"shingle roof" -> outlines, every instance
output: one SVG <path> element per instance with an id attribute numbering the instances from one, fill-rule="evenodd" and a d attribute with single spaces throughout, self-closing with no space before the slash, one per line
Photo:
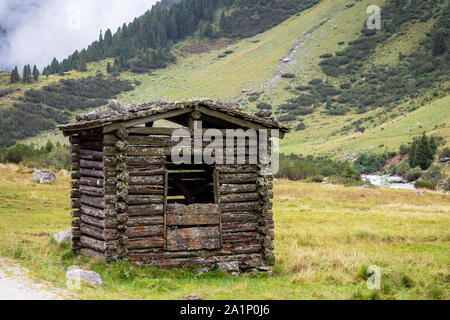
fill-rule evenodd
<path id="1" fill-rule="evenodd" d="M 118 123 L 166 113 L 175 110 L 181 110 L 199 106 L 204 107 L 227 114 L 233 117 L 243 119 L 263 126 L 269 128 L 279 129 L 284 132 L 290 131 L 289 127 L 283 125 L 270 116 L 270 112 L 265 114 L 263 112 L 252 115 L 242 112 L 240 105 L 222 101 L 214 102 L 212 99 L 203 98 L 199 99 L 193 99 L 182 101 L 171 102 L 163 101 L 153 101 L 142 104 L 124 106 L 113 100 L 106 108 L 99 108 L 91 112 L 83 114 L 78 114 L 76 117 L 77 122 L 59 126 L 60 131 L 75 131 L 96 128 L 100 128 L 114 123 Z"/>

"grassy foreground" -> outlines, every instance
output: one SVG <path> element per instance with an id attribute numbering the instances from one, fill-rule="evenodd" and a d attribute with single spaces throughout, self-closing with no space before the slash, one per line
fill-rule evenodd
<path id="1" fill-rule="evenodd" d="M 83 299 L 183 299 L 190 294 L 208 299 L 450 299 L 450 198 L 448 194 L 425 192 L 421 196 L 412 191 L 374 190 L 296 182 L 278 181 L 275 187 L 274 213 L 276 222 L 276 252 L 277 260 L 273 277 L 248 275 L 235 277 L 213 272 L 201 275 L 189 270 L 164 271 L 151 268 L 132 268 L 125 262 L 110 265 L 84 257 L 75 257 L 67 246 L 61 246 L 49 240 L 52 234 L 68 228 L 70 224 L 69 203 L 69 178 L 57 173 L 59 181 L 51 185 L 39 185 L 30 181 L 33 175 L 14 166 L 0 166 L 0 256 L 14 258 L 30 270 L 35 277 L 49 281 L 59 288 L 66 288 L 65 272 L 69 266 L 75 265 L 99 272 L 105 283 L 102 288 L 93 288 L 83 284 L 82 290 L 73 292 L 75 297 Z M 381 268 L 381 290 L 368 290 L 365 284 L 367 266 L 376 265 Z"/>

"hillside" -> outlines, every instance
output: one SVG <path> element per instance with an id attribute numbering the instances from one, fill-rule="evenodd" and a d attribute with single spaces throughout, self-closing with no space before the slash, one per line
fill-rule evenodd
<path id="1" fill-rule="evenodd" d="M 258 107 L 272 106 L 277 116 L 297 129 L 282 141 L 281 151 L 286 153 L 311 154 L 330 154 L 334 157 L 346 158 L 357 152 L 372 150 L 380 152 L 397 150 L 399 146 L 425 131 L 445 138 L 450 144 L 449 75 L 442 67 L 424 71 L 425 80 L 413 85 L 415 90 L 401 90 L 394 93 L 389 93 L 389 97 L 399 95 L 398 101 L 384 101 L 383 96 L 390 87 L 384 87 L 389 70 L 405 73 L 405 83 L 408 83 L 409 71 L 414 58 L 405 58 L 422 48 L 429 32 L 442 27 L 444 1 L 422 1 L 424 6 L 417 6 L 417 11 L 389 32 L 381 30 L 375 41 L 359 60 L 361 65 L 356 66 L 353 73 L 333 74 L 325 68 L 323 61 L 335 62 L 343 53 L 348 54 L 365 36 L 372 37 L 361 32 L 368 16 L 366 10 L 369 5 L 375 4 L 395 15 L 394 1 L 367 1 L 324 0 L 309 9 L 299 12 L 271 29 L 245 39 L 217 37 L 209 39 L 194 35 L 174 44 L 170 52 L 176 59 L 176 63 L 169 63 L 166 68 L 138 74 L 128 70 L 120 73 L 120 79 L 135 81 L 140 84 L 133 90 L 118 94 L 117 99 L 125 104 L 138 103 L 154 99 L 176 100 L 196 96 L 205 96 L 217 99 L 233 99 L 240 102 L 250 112 L 254 112 Z M 0 90 L 10 88 L 19 90 L 0 98 L 0 109 L 6 109 L 28 89 L 37 88 L 60 79 L 60 75 L 51 75 L 47 78 L 43 77 L 38 83 L 9 85 L 5 79 L 9 76 L 2 74 L 0 78 Z M 113 58 L 89 63 L 87 72 L 72 71 L 63 78 L 78 78 L 93 75 L 99 70 L 105 73 L 107 63 L 113 64 Z M 436 58 L 448 66 L 448 52 Z M 46 141 L 50 134 L 44 133 L 36 139 L 26 141 Z M 374 95 L 372 102 L 356 100 Z M 384 73 L 375 68 L 380 66 L 386 69 Z M 346 92 L 350 94 L 349 99 L 345 99 Z M 313 81 L 321 78 L 322 83 Z"/>

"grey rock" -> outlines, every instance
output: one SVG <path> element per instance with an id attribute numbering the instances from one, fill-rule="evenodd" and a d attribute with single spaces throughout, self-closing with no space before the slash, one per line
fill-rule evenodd
<path id="1" fill-rule="evenodd" d="M 271 267 L 267 266 L 261 266 L 257 268 L 258 270 L 263 272 L 267 272 L 271 271 Z"/>
<path id="2" fill-rule="evenodd" d="M 57 179 L 55 175 L 52 172 L 46 171 L 35 170 L 34 173 L 33 181 L 39 181 L 40 184 L 47 184 L 53 181 L 57 181 Z"/>
<path id="3" fill-rule="evenodd" d="M 66 274 L 66 278 L 68 279 L 79 280 L 83 280 L 88 282 L 95 286 L 102 286 L 103 282 L 99 274 L 95 272 L 81 269 L 72 269 L 74 270 L 69 270 Z"/>
<path id="4" fill-rule="evenodd" d="M 206 268 L 201 268 L 194 270 L 200 275 L 204 274 L 210 271 L 210 269 L 205 267 Z"/>
<path id="5" fill-rule="evenodd" d="M 56 242 L 61 243 L 65 243 L 70 241 L 72 236 L 71 229 L 68 229 L 68 230 L 60 232 L 54 235 L 53 234 L 53 238 Z"/>
<path id="6" fill-rule="evenodd" d="M 225 273 L 231 273 L 229 274 L 237 273 L 240 271 L 238 262 L 225 262 L 221 263 L 218 263 L 217 266 L 219 270 Z"/>

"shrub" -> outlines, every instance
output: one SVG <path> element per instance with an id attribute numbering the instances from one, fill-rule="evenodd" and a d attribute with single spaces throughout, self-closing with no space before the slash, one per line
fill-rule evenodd
<path id="1" fill-rule="evenodd" d="M 296 131 L 301 131 L 306 129 L 306 124 L 305 126 L 304 122 L 300 122 L 295 128 Z"/>
<path id="2" fill-rule="evenodd" d="M 287 79 L 295 78 L 296 76 L 295 74 L 289 73 L 284 73 L 286 74 L 282 74 L 281 77 L 284 78 L 289 78 Z"/>
<path id="3" fill-rule="evenodd" d="M 274 107 L 270 104 L 264 102 L 260 102 L 262 103 L 259 103 L 256 107 L 261 110 L 272 110 L 273 108 Z"/>
<path id="4" fill-rule="evenodd" d="M 297 90 L 302 91 L 310 90 L 312 88 L 309 86 L 300 85 L 296 87 Z"/>
<path id="5" fill-rule="evenodd" d="M 402 144 L 399 149 L 400 156 L 401 155 L 405 155 L 409 153 L 410 149 L 407 145 Z"/>
<path id="6" fill-rule="evenodd" d="M 406 177 L 407 172 L 410 171 L 410 167 L 409 166 L 408 161 L 404 161 L 396 165 L 391 166 L 389 169 L 389 173 L 392 175 L 398 175 L 404 177 Z"/>
<path id="7" fill-rule="evenodd" d="M 441 158 L 450 158 L 450 148 L 446 147 L 448 148 L 443 149 L 440 155 Z"/>
<path id="8" fill-rule="evenodd" d="M 450 191 L 450 178 L 449 178 L 444 182 L 443 187 L 443 189 L 447 191 Z"/>
<path id="9" fill-rule="evenodd" d="M 315 176 L 310 176 L 308 179 L 309 182 L 322 183 L 325 177 L 321 175 L 313 175 Z"/>
<path id="10" fill-rule="evenodd" d="M 422 173 L 422 171 L 420 167 L 418 167 L 408 170 L 405 176 L 405 179 L 409 182 L 415 181 L 419 179 L 421 177 Z"/>
<path id="11" fill-rule="evenodd" d="M 432 183 L 436 185 L 437 185 L 442 182 L 445 178 L 445 176 L 442 172 L 440 167 L 436 165 L 433 165 L 424 173 L 423 178 L 424 180 Z"/>
<path id="12" fill-rule="evenodd" d="M 320 55 L 321 56 L 319 57 L 324 59 L 333 57 L 333 54 L 329 53 L 324 54 Z"/>
<path id="13" fill-rule="evenodd" d="M 416 189 L 421 189 L 421 188 L 425 189 L 434 190 L 436 189 L 436 185 L 431 182 L 427 181 L 419 180 L 421 181 L 416 181 L 414 186 L 415 186 Z"/>

